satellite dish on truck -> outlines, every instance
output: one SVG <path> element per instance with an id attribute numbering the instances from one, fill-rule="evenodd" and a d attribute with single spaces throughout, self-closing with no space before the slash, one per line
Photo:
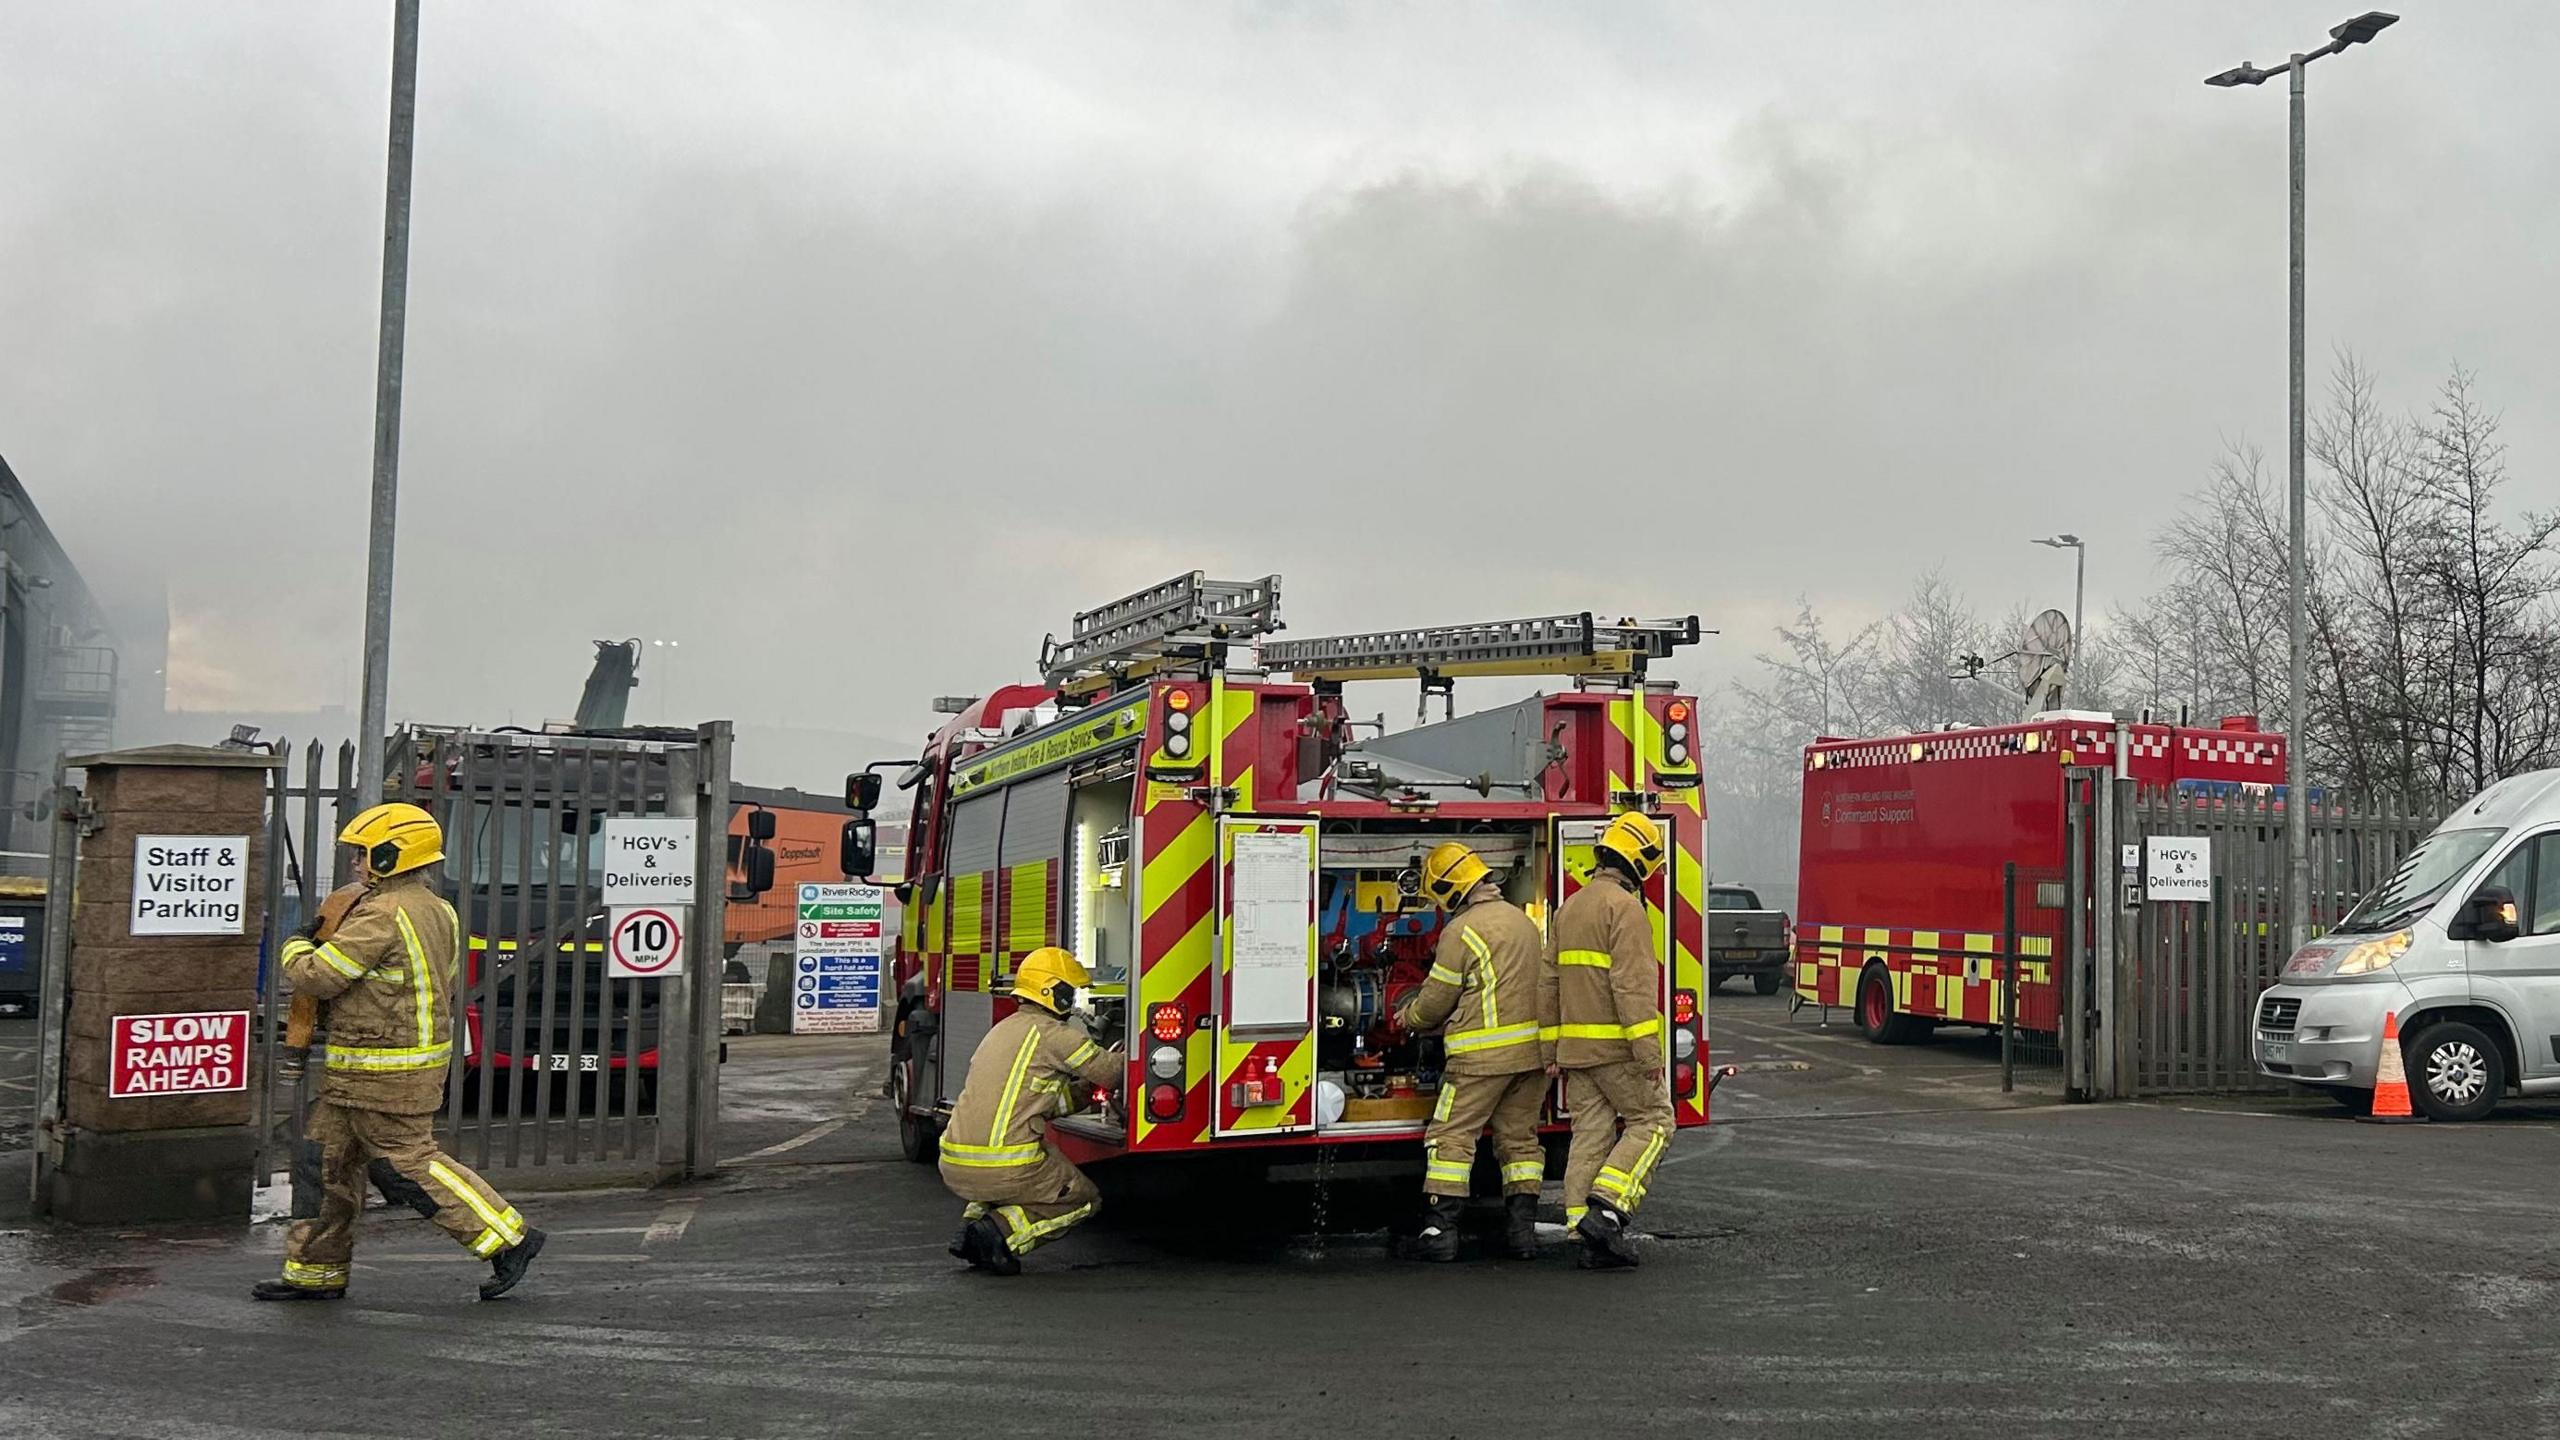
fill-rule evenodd
<path id="1" fill-rule="evenodd" d="M 2058 610 L 2049 609 L 2034 617 L 2016 654 L 2018 679 L 2025 698 L 2025 715 L 2029 718 L 2061 707 L 2075 639 L 2069 618 Z"/>

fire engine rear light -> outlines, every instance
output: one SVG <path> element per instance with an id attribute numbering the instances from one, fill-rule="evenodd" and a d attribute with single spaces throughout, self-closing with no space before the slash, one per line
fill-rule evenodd
<path id="1" fill-rule="evenodd" d="M 1675 741 L 1668 746 L 1666 753 L 1668 763 L 1675 765 L 1685 764 L 1689 756 L 1689 750 L 1686 744 Z"/>
<path id="2" fill-rule="evenodd" d="M 1675 1061 L 1685 1066 L 1693 1061 L 1697 1047 L 1697 1038 L 1693 1030 L 1684 1025 L 1674 1029 L 1672 1033 L 1672 1048 Z"/>
<path id="3" fill-rule="evenodd" d="M 1190 740 L 1185 734 L 1175 733 L 1168 736 L 1164 746 L 1164 753 L 1177 758 L 1187 756 L 1191 748 Z"/>
<path id="4" fill-rule="evenodd" d="M 1149 1032 L 1158 1040 L 1169 1044 L 1182 1038 L 1187 1026 L 1187 1017 L 1181 1005 L 1174 1003 L 1160 1003 L 1149 1011 Z"/>
<path id="5" fill-rule="evenodd" d="M 1178 735 L 1185 733 L 1190 729 L 1191 717 L 1180 709 L 1166 716 L 1165 727 L 1169 733 Z"/>
<path id="6" fill-rule="evenodd" d="M 1173 1119 L 1181 1113 L 1183 1106 L 1183 1091 L 1172 1083 L 1155 1084 L 1149 1089 L 1147 1103 L 1149 1115 L 1155 1120 L 1162 1121 Z"/>
<path id="7" fill-rule="evenodd" d="M 1673 1084 L 1674 1094 L 1685 1097 L 1694 1093 L 1697 1077 L 1697 1068 L 1694 1063 L 1684 1062 L 1676 1065 L 1674 1069 Z"/>
<path id="8" fill-rule="evenodd" d="M 1167 696 L 1167 703 L 1171 710 L 1178 712 L 1189 710 L 1193 703 L 1191 694 L 1185 690 L 1177 689 L 1169 692 Z"/>
<path id="9" fill-rule="evenodd" d="M 1684 990 L 1674 991 L 1672 1006 L 1672 1019 L 1676 1026 L 1689 1026 L 1697 1019 L 1698 1004 L 1695 992 Z"/>
<path id="10" fill-rule="evenodd" d="M 1178 1077 L 1183 1070 L 1184 1058 L 1182 1050 L 1175 1045 L 1161 1044 L 1149 1052 L 1148 1065 L 1150 1073 L 1158 1079 L 1170 1080 Z"/>
<path id="11" fill-rule="evenodd" d="M 1674 722 L 1684 722 L 1690 717 L 1691 708 L 1686 701 L 1674 700 L 1668 706 L 1666 712 L 1669 719 Z"/>
<path id="12" fill-rule="evenodd" d="M 1685 742 L 1689 736 L 1689 728 L 1686 723 L 1675 720 L 1667 729 L 1666 733 L 1669 739 L 1674 742 Z"/>

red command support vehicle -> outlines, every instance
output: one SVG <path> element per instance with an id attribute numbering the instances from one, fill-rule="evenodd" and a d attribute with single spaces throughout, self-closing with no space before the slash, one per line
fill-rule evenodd
<path id="1" fill-rule="evenodd" d="M 1822 738 L 1805 749 L 1794 989 L 1806 1002 L 1850 1008 L 1868 1039 L 1888 1045 L 1926 1038 L 1938 1024 L 2001 1025 L 2006 966 L 2017 964 L 2017 1028 L 2050 1034 L 2059 1030 L 2061 985 L 2056 966 L 2066 916 L 2059 904 L 2039 904 L 2038 887 L 2061 884 L 2072 866 L 2102 881 L 2117 869 L 2091 854 L 2071 856 L 2066 822 L 2067 786 L 2097 772 L 2130 777 L 2140 792 L 2278 786 L 2285 774 L 2286 738 L 2257 730 L 2255 717 L 2231 717 L 2214 729 L 2121 721 L 2109 714 L 2064 711 L 2040 714 L 2018 724 L 1863 739 Z M 2004 941 L 2005 866 L 2018 865 L 2015 952 Z"/>
<path id="2" fill-rule="evenodd" d="M 1325 1147 L 1373 1147 L 1371 1172 L 1421 1163 L 1418 1142 L 1440 1090 L 1440 1042 L 1398 1030 L 1393 1005 L 1427 973 L 1443 916 L 1417 899 L 1419 862 L 1436 843 L 1460 838 L 1481 852 L 1513 900 L 1543 915 L 1589 876 L 1595 836 L 1615 814 L 1642 809 L 1667 827 L 1673 854 L 1646 896 L 1666 966 L 1660 1002 L 1676 1061 L 1666 1078 L 1681 1125 L 1707 1121 L 1704 818 L 1692 700 L 1646 669 L 1698 636 L 1697 620 L 1609 623 L 1583 615 L 1278 642 L 1278 580 L 1218 582 L 1194 572 L 1077 616 L 1070 638 L 1044 645 L 1044 684 L 1003 687 L 956 710 L 899 783 L 913 794 L 891 1090 L 909 1157 L 928 1161 L 978 1042 L 1008 1012 L 1013 966 L 1042 945 L 1066 946 L 1093 972 L 1093 1034 L 1130 1052 L 1124 1106 L 1058 1120 L 1050 1131 L 1074 1160 L 1230 1154 L 1285 1172 Z M 1344 683 L 1410 679 L 1444 700 L 1441 721 L 1354 742 Z M 1450 690 L 1458 677 L 1565 676 L 1565 691 L 1459 717 Z M 848 865 L 861 859 L 849 825 Z"/>

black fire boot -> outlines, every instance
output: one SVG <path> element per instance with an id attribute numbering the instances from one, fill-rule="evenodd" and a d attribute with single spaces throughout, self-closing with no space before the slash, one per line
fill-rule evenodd
<path id="1" fill-rule="evenodd" d="M 1422 1228 L 1411 1243 L 1410 1255 L 1416 1260 L 1439 1263 L 1454 1262 L 1459 1256 L 1459 1228 L 1464 1212 L 1464 1198 L 1432 1195 L 1426 1197 L 1426 1212 Z"/>
<path id="2" fill-rule="evenodd" d="M 1585 1269 L 1634 1268 L 1639 1262 L 1631 1237 L 1627 1233 L 1626 1217 L 1617 1209 L 1593 1197 L 1576 1229 L 1585 1247 L 1579 1263 Z"/>
<path id="3" fill-rule="evenodd" d="M 1530 1194 L 1515 1194 L 1506 1197 L 1506 1248 L 1510 1258 L 1518 1260 L 1535 1260 L 1540 1252 L 1536 1226 L 1538 1196 Z"/>
<path id="4" fill-rule="evenodd" d="M 281 1280 L 260 1281 L 253 1286 L 251 1293 L 254 1300 L 281 1302 L 342 1300 L 347 1291 L 344 1286 L 322 1288 L 295 1285 Z"/>
<path id="5" fill-rule="evenodd" d="M 529 1227 L 520 1242 L 500 1252 L 492 1258 L 492 1278 L 481 1283 L 478 1292 L 481 1300 L 490 1301 L 500 1298 L 517 1286 L 524 1278 L 531 1264 L 542 1248 L 546 1238 L 545 1232 Z"/>
<path id="6" fill-rule="evenodd" d="M 974 1219 L 964 1219 L 946 1248 L 950 1255 L 969 1264 L 973 1268 L 978 1268 L 982 1263 L 985 1254 L 979 1243 L 978 1222 Z"/>
<path id="7" fill-rule="evenodd" d="M 998 1276 L 1017 1276 L 1022 1271 L 1019 1257 L 1007 1242 L 1001 1230 L 992 1219 L 982 1218 L 971 1223 L 972 1241 L 981 1254 L 972 1263 L 986 1272 Z"/>

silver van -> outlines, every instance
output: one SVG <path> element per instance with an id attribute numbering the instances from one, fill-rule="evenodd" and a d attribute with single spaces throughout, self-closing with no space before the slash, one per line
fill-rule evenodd
<path id="1" fill-rule="evenodd" d="M 2453 813 L 2328 933 L 2296 952 L 2257 1005 L 2253 1043 L 2260 1073 L 2325 1090 L 2354 1110 L 2370 1107 L 2386 1014 L 2396 1012 L 2414 1108 L 2436 1121 L 2482 1119 L 2504 1096 L 2560 1093 L 2560 770 L 2542 770 L 2504 779 Z"/>

